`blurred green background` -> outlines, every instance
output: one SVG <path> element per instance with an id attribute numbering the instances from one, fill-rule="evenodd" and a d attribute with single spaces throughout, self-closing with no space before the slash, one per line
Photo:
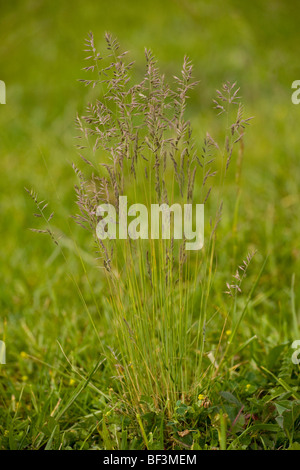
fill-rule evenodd
<path id="1" fill-rule="evenodd" d="M 47 360 L 57 338 L 71 350 L 80 348 L 81 340 L 86 348 L 91 347 L 83 338 L 89 329 L 87 317 L 79 302 L 57 248 L 46 237 L 30 232 L 29 227 L 35 226 L 34 207 L 23 189 L 33 187 L 42 199 L 48 200 L 56 215 L 54 222 L 66 233 L 70 222 L 73 237 L 85 241 L 83 233 L 68 218 L 75 210 L 73 186 L 76 180 L 70 164 L 79 159 L 74 144 L 76 113 L 83 111 L 89 91 L 76 80 L 84 76 L 84 41 L 89 31 L 93 31 L 98 48 L 104 47 L 104 33 L 108 31 L 118 37 L 123 49 L 131 51 L 130 58 L 136 62 L 136 74 L 141 75 L 144 70 L 144 47 L 151 47 L 168 79 L 179 72 L 185 53 L 194 63 L 194 77 L 201 82 L 191 97 L 188 113 L 200 142 L 208 130 L 212 135 L 219 130 L 212 104 L 216 89 L 226 80 L 237 81 L 240 87 L 246 114 L 255 117 L 246 135 L 242 182 L 242 198 L 238 233 L 241 258 L 252 247 L 258 248 L 261 261 L 269 252 L 270 256 L 260 289 L 261 303 L 253 324 L 263 328 L 263 335 L 273 334 L 274 342 L 290 336 L 291 305 L 290 290 L 292 274 L 296 273 L 296 305 L 300 301 L 299 282 L 300 253 L 299 188 L 300 108 L 291 103 L 291 83 L 300 78 L 298 41 L 300 13 L 295 3 L 282 0 L 242 2 L 235 0 L 214 1 L 172 0 L 116 1 L 17 0 L 10 2 L 0 0 L 0 79 L 5 81 L 7 89 L 7 105 L 0 105 L 1 194 L 0 337 L 6 336 L 8 362 L 12 368 L 17 355 L 24 349 Z M 85 281 L 81 275 L 75 252 L 66 248 L 70 270 L 85 290 Z M 227 253 L 225 236 L 220 262 L 229 277 L 234 270 Z M 234 173 L 229 183 L 232 187 L 232 194 L 224 208 L 229 218 L 235 203 Z M 101 277 L 91 262 L 91 276 L 101 290 Z M 89 303 L 88 288 L 85 295 Z"/>

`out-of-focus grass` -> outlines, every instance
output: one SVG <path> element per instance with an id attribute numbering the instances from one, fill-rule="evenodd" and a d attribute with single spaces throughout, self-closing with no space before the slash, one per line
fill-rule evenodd
<path id="1" fill-rule="evenodd" d="M 298 339 L 292 325 L 292 313 L 290 293 L 292 274 L 296 272 L 295 285 L 295 309 L 300 303 L 299 276 L 300 269 L 299 204 L 300 167 L 298 162 L 300 109 L 291 103 L 291 83 L 300 76 L 297 44 L 299 16 L 293 5 L 283 1 L 241 3 L 233 0 L 219 2 L 155 0 L 142 2 L 100 1 L 71 2 L 20 0 L 12 3 L 0 1 L 0 79 L 5 81 L 7 88 L 7 104 L 0 107 L 0 134 L 1 174 L 0 183 L 1 231 L 0 338 L 5 337 L 7 348 L 7 365 L 0 368 L 3 375 L 3 414 L 9 396 L 20 393 L 22 378 L 27 377 L 42 404 L 47 382 L 51 388 L 51 377 L 38 362 L 25 362 L 20 353 L 25 351 L 52 365 L 61 364 L 66 367 L 56 340 L 60 341 L 67 352 L 83 365 L 95 355 L 95 341 L 91 326 L 57 249 L 47 239 L 28 230 L 33 224 L 31 200 L 25 195 L 24 187 L 34 187 L 42 199 L 47 199 L 55 212 L 60 228 L 68 233 L 70 222 L 73 236 L 89 251 L 88 240 L 68 217 L 74 211 L 73 174 L 70 163 L 78 157 L 74 148 L 75 114 L 83 110 L 88 91 L 76 80 L 83 76 L 83 41 L 89 30 L 93 30 L 97 43 L 102 44 L 104 32 L 109 31 L 118 37 L 124 49 L 130 50 L 136 62 L 136 74 L 142 74 L 144 65 L 144 47 L 151 47 L 169 78 L 180 68 L 184 54 L 189 55 L 195 65 L 194 75 L 201 83 L 192 95 L 188 112 L 200 143 L 206 131 L 218 132 L 211 100 L 225 80 L 238 81 L 248 115 L 256 116 L 246 138 L 241 189 L 237 260 L 241 260 L 251 247 L 258 248 L 258 262 L 269 253 L 269 260 L 261 281 L 256 300 L 245 323 L 245 334 L 257 334 L 261 343 L 273 345 L 288 339 Z M 229 182 L 228 199 L 224 207 L 224 238 L 220 242 L 219 264 L 224 267 L 224 281 L 236 269 L 227 251 L 236 191 L 233 177 Z M 94 315 L 95 309 L 75 251 L 66 248 L 70 272 L 75 276 Z M 91 279 L 101 293 L 101 279 L 91 260 Z M 56 400 L 66 385 L 63 381 L 60 389 L 53 392 Z"/>

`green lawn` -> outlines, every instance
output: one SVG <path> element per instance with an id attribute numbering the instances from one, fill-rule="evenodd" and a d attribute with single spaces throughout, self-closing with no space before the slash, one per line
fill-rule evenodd
<path id="1" fill-rule="evenodd" d="M 300 107 L 291 103 L 292 82 L 300 78 L 297 43 L 300 16 L 294 5 L 283 0 L 242 2 L 231 0 L 209 2 L 192 0 L 83 2 L 18 0 L 0 3 L 0 79 L 6 83 L 6 105 L 0 105 L 1 200 L 0 289 L 0 339 L 6 343 L 6 364 L 0 366 L 0 449 L 213 449 L 300 449 L 300 409 L 299 366 L 292 362 L 292 342 L 300 339 L 299 315 L 300 295 L 300 244 L 299 193 Z M 97 48 L 102 51 L 105 45 L 104 35 L 107 30 L 119 39 L 122 49 L 130 51 L 130 60 L 135 60 L 134 77 L 139 81 L 145 72 L 145 47 L 151 49 L 168 81 L 178 74 L 186 54 L 194 64 L 193 77 L 201 82 L 190 94 L 186 115 L 193 127 L 196 144 L 201 148 L 207 131 L 216 139 L 224 138 L 224 124 L 212 106 L 217 91 L 226 80 L 238 83 L 246 115 L 255 117 L 245 132 L 242 171 L 239 176 L 239 151 L 233 154 L 232 167 L 223 189 L 223 213 L 216 240 L 213 283 L 207 306 L 207 324 L 203 370 L 208 371 L 195 392 L 179 398 L 165 410 L 151 394 L 143 397 L 140 409 L 128 406 L 103 354 L 109 347 L 117 348 L 117 334 L 112 323 L 113 307 L 107 301 L 107 286 L 103 271 L 97 268 L 92 237 L 78 226 L 70 216 L 77 212 L 74 186 L 78 182 L 71 163 L 81 166 L 77 148 L 75 117 L 84 113 L 86 105 L 96 94 L 77 80 L 85 77 L 84 43 L 89 31 L 93 31 Z M 229 351 L 217 372 L 210 359 L 220 348 L 225 351 L 237 318 L 229 316 L 231 301 L 224 292 L 239 265 L 253 249 L 258 251 L 248 269 L 242 292 L 237 298 L 235 316 L 244 310 L 244 316 Z M 28 230 L 39 225 L 33 215 L 36 210 L 24 187 L 37 191 L 39 199 L 49 202 L 49 214 L 54 210 L 53 226 L 63 236 L 58 247 L 47 236 Z M 213 199 L 205 215 L 208 221 L 216 208 Z"/>

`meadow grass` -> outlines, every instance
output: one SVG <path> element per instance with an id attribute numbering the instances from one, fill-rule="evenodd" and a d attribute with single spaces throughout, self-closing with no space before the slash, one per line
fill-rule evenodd
<path id="1" fill-rule="evenodd" d="M 106 56 L 97 51 L 92 32 L 86 42 L 87 61 L 86 72 L 92 72 L 91 78 L 81 80 L 87 85 L 99 90 L 94 102 L 89 103 L 85 115 L 76 119 L 80 134 L 78 148 L 85 165 L 84 172 L 74 165 L 79 181 L 76 191 L 79 213 L 75 218 L 79 225 L 90 230 L 94 237 L 98 220 L 97 207 L 101 204 L 111 204 L 119 211 L 119 196 L 128 195 L 129 203 L 143 203 L 150 209 L 151 204 L 200 203 L 207 206 L 210 198 L 217 198 L 217 214 L 210 217 L 206 246 L 200 253 L 189 253 L 185 248 L 186 240 L 175 240 L 172 223 L 169 239 L 144 241 L 141 237 L 137 243 L 131 240 L 115 242 L 108 237 L 105 242 L 96 236 L 97 254 L 108 277 L 109 293 L 107 300 L 109 312 L 109 323 L 117 339 L 110 348 L 111 356 L 107 358 L 114 366 L 124 402 L 136 413 L 144 410 L 146 401 L 151 401 L 158 411 L 166 410 L 171 415 L 177 401 L 195 398 L 204 387 L 202 366 L 211 287 L 215 273 L 215 247 L 217 228 L 222 216 L 222 188 L 236 145 L 243 146 L 244 130 L 251 118 L 243 118 L 243 109 L 236 84 L 225 84 L 214 102 L 218 114 L 225 115 L 226 133 L 222 147 L 207 133 L 200 151 L 196 147 L 190 122 L 184 119 L 189 92 L 198 84 L 192 81 L 192 63 L 185 56 L 182 69 L 172 89 L 160 72 L 153 54 L 146 49 L 146 72 L 140 83 L 133 83 L 130 74 L 133 63 L 126 60 L 126 53 L 122 52 L 116 39 L 106 34 Z M 227 283 L 228 293 L 235 301 L 252 256 L 248 255 L 247 260 L 236 271 L 234 284 Z M 232 320 L 234 337 L 240 320 Z M 211 181 L 219 171 L 220 175 L 215 186 Z M 235 111 L 234 122 L 230 120 Z M 240 311 L 233 316 L 240 317 Z"/>
<path id="2" fill-rule="evenodd" d="M 152 2 L 132 10 L 121 6 L 100 13 L 90 1 L 70 12 L 65 2 L 56 9 L 49 4 L 40 7 L 34 2 L 16 4 L 19 15 L 6 4 L 1 34 L 5 34 L 6 49 L 2 51 L 6 66 L 0 78 L 7 83 L 7 104 L 1 108 L 1 151 L 2 155 L 1 206 L 3 218 L 1 256 L 1 337 L 7 344 L 7 364 L 1 367 L 1 449 L 73 448 L 125 449 L 184 448 L 276 449 L 297 448 L 299 441 L 299 367 L 291 362 L 291 342 L 299 337 L 298 317 L 299 227 L 298 209 L 299 195 L 298 135 L 296 128 L 299 111 L 290 101 L 290 85 L 297 77 L 295 41 L 298 17 L 281 1 L 263 7 L 258 18 L 256 2 L 246 8 L 234 1 L 227 1 L 228 21 L 224 21 L 224 10 L 200 3 Z M 135 265 L 133 257 L 143 249 L 128 246 L 118 259 L 123 266 L 123 256 L 130 263 L 122 281 L 129 295 L 125 300 L 120 281 L 107 302 L 109 284 L 115 289 L 116 283 L 105 278 L 96 266 L 91 236 L 68 218 L 76 212 L 73 186 L 78 183 L 72 173 L 71 162 L 82 165 L 73 150 L 76 112 L 85 115 L 85 103 L 95 99 L 95 90 L 79 86 L 77 80 L 84 56 L 79 54 L 86 31 L 94 29 L 102 50 L 101 36 L 106 29 L 114 32 L 136 60 L 134 76 L 139 84 L 144 74 L 144 46 L 153 48 L 167 80 L 177 74 L 185 53 L 196 63 L 193 74 L 200 83 L 190 94 L 186 115 L 194 131 L 195 147 L 201 148 L 207 132 L 222 143 L 228 126 L 212 107 L 215 90 L 228 80 L 240 84 L 247 116 L 255 116 L 243 142 L 238 142 L 224 183 L 216 184 L 217 197 L 208 199 L 208 213 L 216 214 L 223 198 L 222 218 L 209 252 L 201 252 L 197 261 L 188 259 L 186 275 L 199 273 L 188 297 L 185 280 L 169 285 L 169 301 L 165 303 L 166 285 L 152 266 L 156 297 L 151 287 L 147 259 L 153 263 L 157 252 L 148 247 Z M 41 198 L 50 201 L 47 219 L 54 210 L 54 231 L 60 238 L 58 246 L 26 229 L 33 226 L 31 202 L 23 187 L 35 188 Z M 240 293 L 233 288 L 233 298 L 224 293 L 244 258 L 256 250 Z M 189 339 L 197 337 L 190 328 L 197 310 L 203 323 L 206 314 L 206 350 L 199 353 Z M 180 360 L 165 364 L 168 358 L 183 357 L 194 349 L 196 357 L 182 367 Z M 202 290 L 199 286 L 206 267 L 211 270 L 211 285 Z M 149 301 L 148 323 L 134 312 Z M 128 380 L 113 379 L 119 363 L 125 368 Z M 130 336 L 130 331 L 138 334 L 139 362 Z M 166 331 L 153 324 L 164 314 Z M 160 345 L 168 339 L 168 352 L 159 355 Z M 151 367 L 162 380 L 152 380 Z M 171 379 L 167 367 L 172 367 L 175 378 Z M 125 27 L 124 17 L 131 22 L 131 28 Z M 148 347 L 155 340 L 158 350 Z M 30 23 L 19 22 L 25 15 Z M 161 248 L 159 261 L 165 263 Z M 152 322 L 154 329 L 145 329 Z M 177 322 L 173 323 L 174 308 Z"/>

